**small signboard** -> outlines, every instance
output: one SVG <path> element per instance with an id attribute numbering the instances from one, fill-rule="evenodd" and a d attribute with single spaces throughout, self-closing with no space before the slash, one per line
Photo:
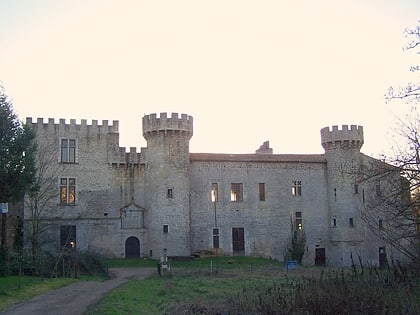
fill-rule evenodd
<path id="1" fill-rule="evenodd" d="M 7 213 L 8 211 L 8 203 L 0 203 L 0 213 Z"/>

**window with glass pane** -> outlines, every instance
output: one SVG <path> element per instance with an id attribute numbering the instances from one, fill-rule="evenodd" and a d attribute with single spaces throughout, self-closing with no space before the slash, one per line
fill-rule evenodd
<path id="1" fill-rule="evenodd" d="M 75 157 L 76 155 L 76 139 L 61 139 L 61 162 L 66 163 L 75 163 L 76 161 Z"/>
<path id="2" fill-rule="evenodd" d="M 75 178 L 61 178 L 60 181 L 60 200 L 61 204 L 75 204 L 75 197 L 76 189 L 75 191 L 76 182 Z"/>
<path id="3" fill-rule="evenodd" d="M 231 201 L 234 202 L 239 202 L 243 201 L 243 184 L 241 183 L 231 183 Z"/>

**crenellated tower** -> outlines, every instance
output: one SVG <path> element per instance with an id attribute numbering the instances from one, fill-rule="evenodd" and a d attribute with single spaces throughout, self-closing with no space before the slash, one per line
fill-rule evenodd
<path id="1" fill-rule="evenodd" d="M 359 173 L 361 160 L 360 150 L 364 142 L 363 133 L 363 127 L 354 125 L 343 125 L 341 129 L 336 126 L 321 129 L 321 142 L 325 152 L 325 157 L 327 161 L 327 184 L 330 225 L 330 237 L 331 253 L 335 255 L 329 255 L 330 262 L 337 265 L 346 264 L 350 261 L 350 252 L 355 258 L 360 252 L 361 245 L 364 240 L 363 226 L 361 221 L 360 210 L 360 200 L 359 195 L 362 191 L 358 186 L 357 177 Z"/>
<path id="2" fill-rule="evenodd" d="M 153 257 L 158 258 L 165 254 L 169 255 L 186 256 L 191 255 L 190 238 L 190 215 L 189 154 L 189 142 L 193 134 L 193 118 L 185 114 L 172 113 L 170 117 L 165 113 L 161 113 L 159 117 L 155 114 L 145 115 L 142 120 L 143 135 L 147 142 L 147 147 L 145 151 L 145 172 L 146 176 L 145 199 L 147 214 L 146 220 L 149 236 L 149 254 Z"/>

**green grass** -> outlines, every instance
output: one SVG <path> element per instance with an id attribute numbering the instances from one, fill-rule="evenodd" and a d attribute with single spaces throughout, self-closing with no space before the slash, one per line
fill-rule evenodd
<path id="1" fill-rule="evenodd" d="M 38 295 L 45 293 L 53 289 L 59 288 L 80 280 L 67 278 L 58 278 L 41 280 L 41 278 L 28 276 L 9 276 L 5 277 L 0 277 L 0 311 L 27 300 Z"/>
<path id="2" fill-rule="evenodd" d="M 238 273 L 238 271 L 228 270 L 222 273 L 210 275 L 208 272 L 201 272 L 197 270 L 182 270 L 173 272 L 173 276 L 165 277 L 154 276 L 143 280 L 132 280 L 115 290 L 107 294 L 103 300 L 93 309 L 86 313 L 91 315 L 102 314 L 146 314 L 150 315 L 159 314 L 164 314 L 180 305 L 192 304 L 199 300 L 212 301 L 212 303 L 222 303 L 228 297 L 234 298 L 242 288 L 249 287 L 274 284 L 272 282 L 289 281 L 285 278 L 273 277 L 273 274 L 267 275 L 255 274 L 250 272 Z"/>

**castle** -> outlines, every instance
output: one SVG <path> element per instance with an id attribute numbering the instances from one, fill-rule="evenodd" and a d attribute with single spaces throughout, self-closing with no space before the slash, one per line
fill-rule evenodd
<path id="1" fill-rule="evenodd" d="M 390 246 L 377 238 L 368 229 L 361 216 L 362 203 L 374 198 L 381 188 L 378 182 L 358 183 L 354 176 L 359 168 L 376 160 L 360 152 L 364 140 L 362 126 L 325 127 L 321 131 L 321 142 L 325 154 L 274 154 L 267 141 L 253 154 L 230 154 L 190 153 L 189 142 L 193 134 L 193 116 L 161 113 L 146 115 L 142 118 L 143 135 L 147 142 L 147 147 L 138 152 L 132 147 L 128 152 L 119 146 L 119 122 L 93 121 L 89 125 L 85 119 L 78 124 L 72 119 L 68 124 L 63 118 L 58 121 L 27 118 L 27 123 L 35 132 L 38 145 L 38 163 L 45 164 L 44 185 L 51 194 L 40 212 L 41 221 L 48 227 L 42 235 L 42 243 L 45 247 L 57 250 L 64 245 L 97 252 L 109 257 L 136 257 L 187 256 L 204 251 L 214 251 L 221 255 L 254 255 L 282 260 L 292 232 L 305 231 L 306 247 L 302 263 L 309 265 L 351 265 L 351 255 L 377 265 L 383 262 L 387 254 L 398 255 Z M 30 230 L 32 209 L 26 203 L 24 213 L 26 231 Z"/>

